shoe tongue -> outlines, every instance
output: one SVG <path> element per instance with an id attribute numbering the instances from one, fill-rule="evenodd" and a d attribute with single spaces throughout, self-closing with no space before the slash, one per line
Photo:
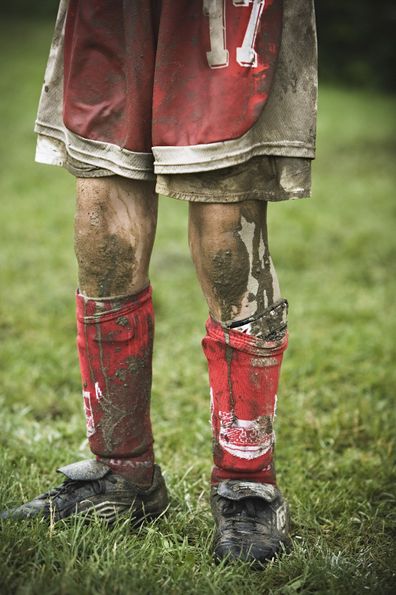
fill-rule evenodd
<path id="1" fill-rule="evenodd" d="M 246 498 L 254 497 L 263 499 L 267 502 L 272 502 L 278 496 L 278 490 L 274 485 L 266 483 L 259 483 L 235 480 L 226 480 L 221 482 L 216 486 L 216 490 L 219 495 L 228 499 L 237 501 Z"/>
<path id="2" fill-rule="evenodd" d="M 110 472 L 110 468 L 103 463 L 92 459 L 93 460 L 85 460 L 74 463 L 58 468 L 57 472 L 61 473 L 67 477 L 68 479 L 81 481 L 82 480 L 92 480 L 101 479 Z"/>

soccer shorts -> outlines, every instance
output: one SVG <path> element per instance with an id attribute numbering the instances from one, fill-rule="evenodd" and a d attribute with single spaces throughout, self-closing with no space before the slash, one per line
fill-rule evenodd
<path id="1" fill-rule="evenodd" d="M 64 166 L 79 178 L 115 175 L 144 180 L 156 180 L 157 192 L 182 199 L 206 202 L 234 202 L 248 199 L 279 200 L 309 196 L 311 163 L 315 155 L 317 80 L 316 37 L 313 0 L 94 0 L 61 0 L 35 127 L 38 136 L 36 161 Z"/>

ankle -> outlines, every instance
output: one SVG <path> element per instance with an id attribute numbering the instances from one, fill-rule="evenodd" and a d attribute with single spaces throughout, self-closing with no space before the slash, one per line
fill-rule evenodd
<path id="1" fill-rule="evenodd" d="M 140 457 L 127 459 L 128 458 L 109 458 L 97 456 L 96 459 L 105 464 L 114 472 L 112 473 L 119 475 L 134 484 L 143 489 L 147 489 L 152 485 L 154 468 L 154 464 L 153 457 L 147 458 Z"/>
<path id="2" fill-rule="evenodd" d="M 274 465 L 271 463 L 259 470 L 254 472 L 228 470 L 230 469 L 223 469 L 213 465 L 211 477 L 211 485 L 214 486 L 223 481 L 230 480 L 235 480 L 243 482 L 265 483 L 275 485 L 276 487 L 276 474 Z"/>

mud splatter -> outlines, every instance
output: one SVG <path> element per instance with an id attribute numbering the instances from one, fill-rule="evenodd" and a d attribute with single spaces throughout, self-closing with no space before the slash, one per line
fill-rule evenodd
<path id="1" fill-rule="evenodd" d="M 213 291 L 217 299 L 220 309 L 222 320 L 228 320 L 234 317 L 239 312 L 242 297 L 246 291 L 247 280 L 248 276 L 248 254 L 242 243 L 236 237 L 235 239 L 237 244 L 241 244 L 236 249 L 220 250 L 213 256 L 210 274 L 213 287 Z"/>
<path id="2" fill-rule="evenodd" d="M 247 287 L 247 291 L 243 298 L 241 306 L 241 317 L 253 315 L 262 313 L 275 301 L 280 298 L 280 291 L 277 277 L 268 248 L 268 239 L 266 217 L 258 221 L 256 213 L 252 212 L 251 206 L 247 203 L 242 206 L 241 213 L 241 229 L 240 236 L 245 245 L 249 255 L 249 275 Z M 260 336 L 263 331 L 261 323 L 263 319 L 259 317 L 249 325 L 249 333 L 256 336 Z"/>
<path id="3" fill-rule="evenodd" d="M 97 289 L 97 297 L 103 297 L 123 294 L 133 278 L 134 273 L 136 269 L 136 259 L 134 251 L 129 241 L 125 240 L 114 234 L 111 234 L 98 241 L 93 245 L 85 244 L 82 251 L 76 240 L 76 251 L 79 268 L 79 284 L 81 288 L 91 287 L 93 278 Z"/>
<path id="4" fill-rule="evenodd" d="M 100 405 L 102 413 L 101 419 L 97 424 L 97 429 L 100 429 L 105 448 L 104 455 L 113 453 L 116 448 L 125 441 L 125 431 L 119 426 L 126 424 L 129 434 L 141 432 L 141 427 L 136 425 L 133 420 L 142 417 L 137 412 L 141 409 L 148 416 L 148 404 L 150 399 L 151 383 L 150 349 L 144 350 L 141 354 L 127 358 L 122 366 L 115 372 L 114 377 L 123 384 L 121 385 L 115 382 L 113 377 L 109 377 L 104 365 L 101 341 L 98 340 L 101 370 L 105 383 L 105 389 L 101 394 Z M 131 401 L 127 392 L 129 386 L 141 396 Z M 144 444 L 139 446 L 139 451 L 147 447 L 144 440 Z M 100 325 L 97 325 L 97 333 L 100 333 Z M 134 451 L 134 455 L 139 454 Z M 125 421 L 129 418 L 129 422 Z"/>
<path id="5" fill-rule="evenodd" d="M 230 345 L 229 335 L 227 331 L 225 331 L 225 357 L 227 365 L 227 375 L 230 403 L 230 411 L 234 412 L 235 404 L 235 400 L 233 390 L 233 385 L 232 380 L 231 369 L 233 353 L 233 349 Z"/>
<path id="6" fill-rule="evenodd" d="M 80 290 L 88 296 L 105 297 L 136 293 L 148 285 L 148 269 L 155 232 L 157 216 L 157 199 L 151 183 L 134 180 L 124 180 L 117 176 L 103 178 L 78 180 L 77 203 L 75 222 L 75 251 L 78 264 Z"/>
<path id="7" fill-rule="evenodd" d="M 280 296 L 279 285 L 268 248 L 266 217 L 266 204 L 258 201 L 247 201 L 241 204 L 211 205 L 190 205 L 190 244 L 199 279 L 213 317 L 224 322 L 241 320 L 262 312 Z M 260 330 L 259 323 L 252 325 L 250 331 L 254 334 Z"/>
<path id="8" fill-rule="evenodd" d="M 126 327 L 130 327 L 128 318 L 124 316 L 120 316 L 116 321 L 119 326 Z"/>
<path id="9" fill-rule="evenodd" d="M 252 358 L 251 363 L 252 367 L 268 367 L 277 366 L 279 362 L 276 358 L 270 357 L 261 357 L 259 358 Z"/>

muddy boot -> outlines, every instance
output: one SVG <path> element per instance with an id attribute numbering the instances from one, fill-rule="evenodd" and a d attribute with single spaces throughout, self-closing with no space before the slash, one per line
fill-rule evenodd
<path id="1" fill-rule="evenodd" d="M 156 517 L 163 513 L 168 504 L 167 490 L 159 466 L 155 465 L 152 484 L 149 488 L 143 489 L 121 476 L 115 473 L 106 464 L 93 460 L 87 460 L 67 465 L 57 470 L 67 478 L 63 484 L 14 509 L 1 513 L 0 518 L 5 519 L 23 520 L 38 517 L 56 521 L 75 515 L 83 515 L 89 517 L 96 516 L 111 524 L 121 517 L 125 518 L 129 517 L 134 522 Z"/>
<path id="2" fill-rule="evenodd" d="M 212 511 L 216 525 L 216 530 L 214 540 L 214 555 L 217 562 L 226 559 L 230 561 L 239 560 L 249 562 L 256 567 L 260 567 L 279 553 L 289 547 L 290 541 L 288 536 L 289 524 L 288 506 L 277 487 L 271 484 L 232 480 L 226 480 L 212 487 L 211 500 Z"/>

